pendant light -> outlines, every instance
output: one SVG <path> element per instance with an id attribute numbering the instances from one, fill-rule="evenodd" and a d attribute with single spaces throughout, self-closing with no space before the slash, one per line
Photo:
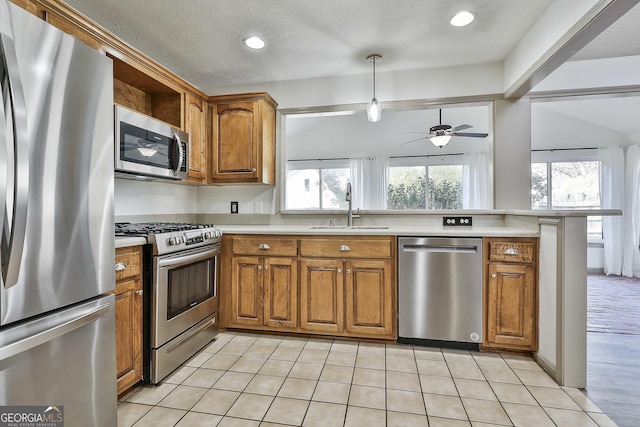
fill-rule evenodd
<path id="1" fill-rule="evenodd" d="M 381 120 L 382 107 L 376 98 L 375 93 L 376 84 L 375 83 L 375 65 L 377 61 L 381 60 L 381 55 L 374 54 L 367 57 L 367 60 L 373 64 L 373 97 L 371 101 L 367 105 L 366 109 L 367 113 L 368 121 L 373 122 L 377 122 Z"/>

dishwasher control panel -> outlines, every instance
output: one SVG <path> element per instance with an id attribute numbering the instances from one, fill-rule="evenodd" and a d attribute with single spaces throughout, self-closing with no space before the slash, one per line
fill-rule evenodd
<path id="1" fill-rule="evenodd" d="M 443 216 L 443 226 L 472 226 L 472 217 L 470 216 Z"/>

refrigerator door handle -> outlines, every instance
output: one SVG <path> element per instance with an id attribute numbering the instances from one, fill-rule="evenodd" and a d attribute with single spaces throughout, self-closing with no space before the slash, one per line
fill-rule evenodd
<path id="1" fill-rule="evenodd" d="M 93 322 L 106 315 L 110 310 L 110 305 L 106 304 L 96 308 L 81 316 L 54 326 L 46 330 L 22 339 L 16 341 L 0 348 L 0 362 L 16 355 L 27 351 L 37 346 L 53 340 L 59 337 L 67 334 L 88 324 Z"/>
<path id="2" fill-rule="evenodd" d="M 4 190 L 2 232 L 2 245 L 0 249 L 0 254 L 2 265 L 2 280 L 5 288 L 9 288 L 17 284 L 18 280 L 26 232 L 29 184 L 29 140 L 26 115 L 26 105 L 24 92 L 20 77 L 16 52 L 13 40 L 5 34 L 0 33 L 0 76 L 4 85 L 2 89 L 3 105 L 9 107 L 11 111 L 13 138 L 13 165 L 7 164 L 7 175 L 11 167 L 13 171 L 13 207 L 7 206 L 6 187 Z M 8 112 L 4 111 L 3 129 L 2 133 L 6 136 Z M 7 150 L 9 142 L 5 141 Z"/>

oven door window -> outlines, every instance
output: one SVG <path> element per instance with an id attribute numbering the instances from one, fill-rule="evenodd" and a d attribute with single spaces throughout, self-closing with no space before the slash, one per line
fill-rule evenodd
<path id="1" fill-rule="evenodd" d="M 168 288 L 167 311 L 167 320 L 171 319 L 195 306 L 201 302 L 215 296 L 215 258 L 211 258 L 202 261 L 173 269 L 168 270 Z"/>

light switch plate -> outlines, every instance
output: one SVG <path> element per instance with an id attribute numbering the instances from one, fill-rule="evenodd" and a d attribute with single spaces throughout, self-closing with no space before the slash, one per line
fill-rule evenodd
<path id="1" fill-rule="evenodd" d="M 232 201 L 231 204 L 230 209 L 230 213 L 233 214 L 238 214 L 238 202 L 236 201 Z"/>
<path id="2" fill-rule="evenodd" d="M 472 226 L 472 217 L 470 216 L 443 216 L 443 226 Z"/>

